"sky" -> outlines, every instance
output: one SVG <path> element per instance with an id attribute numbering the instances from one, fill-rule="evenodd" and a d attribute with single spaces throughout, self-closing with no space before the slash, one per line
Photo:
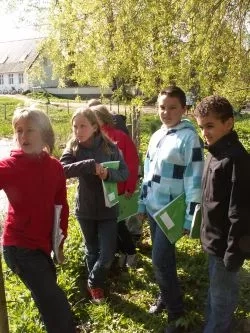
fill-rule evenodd
<path id="1" fill-rule="evenodd" d="M 21 23 L 18 19 L 18 13 L 14 13 L 8 14 L 0 12 L 0 42 L 3 41 L 7 41 L 24 39 L 40 37 L 42 35 L 33 27 L 26 24 L 28 23 Z"/>

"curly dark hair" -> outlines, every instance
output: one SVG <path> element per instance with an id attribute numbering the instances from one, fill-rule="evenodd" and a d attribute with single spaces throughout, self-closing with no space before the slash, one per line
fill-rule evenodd
<path id="1" fill-rule="evenodd" d="M 233 118 L 233 108 L 229 101 L 225 98 L 217 95 L 210 95 L 212 96 L 205 97 L 197 106 L 194 111 L 194 116 L 197 117 L 204 117 L 209 115 L 212 114 L 222 121 L 224 122 L 225 121 L 230 118 Z"/>

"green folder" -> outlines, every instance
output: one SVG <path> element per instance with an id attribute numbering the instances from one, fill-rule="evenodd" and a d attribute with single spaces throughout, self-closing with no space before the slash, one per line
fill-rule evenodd
<path id="1" fill-rule="evenodd" d="M 111 207 L 117 204 L 119 201 L 117 189 L 117 184 L 116 182 L 106 181 L 102 180 L 102 184 L 103 188 L 105 203 L 106 207 Z M 118 169 L 120 161 L 107 161 L 109 162 L 105 162 L 101 163 L 104 167 L 109 168 Z"/>
<path id="2" fill-rule="evenodd" d="M 120 195 L 119 196 L 119 211 L 118 222 L 126 219 L 132 216 L 137 214 L 138 210 L 138 206 L 139 190 L 136 190 L 130 198 L 126 198 L 124 194 Z"/>
<path id="3" fill-rule="evenodd" d="M 199 239 L 200 237 L 201 219 L 201 205 L 199 204 L 197 204 L 195 208 L 195 210 L 193 216 L 190 232 L 189 236 L 191 237 L 189 238 Z"/>
<path id="4" fill-rule="evenodd" d="M 155 220 L 166 236 L 172 244 L 174 243 L 183 236 L 183 229 L 185 218 L 186 207 L 185 198 L 185 194 L 183 193 L 178 196 L 168 204 L 161 209 L 156 213 L 153 216 Z"/>

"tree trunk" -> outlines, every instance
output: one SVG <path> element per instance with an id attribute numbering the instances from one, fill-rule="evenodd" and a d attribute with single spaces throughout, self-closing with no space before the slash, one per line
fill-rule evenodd
<path id="1" fill-rule="evenodd" d="M 2 266 L 2 257 L 0 252 L 0 333 L 9 333 L 8 319 L 7 310 L 5 293 L 4 282 Z"/>

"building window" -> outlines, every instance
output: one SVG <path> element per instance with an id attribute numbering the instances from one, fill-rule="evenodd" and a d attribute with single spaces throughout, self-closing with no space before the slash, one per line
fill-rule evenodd
<path id="1" fill-rule="evenodd" d="M 24 82 L 23 73 L 20 73 L 18 74 L 19 84 L 22 84 Z"/>
<path id="2" fill-rule="evenodd" d="M 9 80 L 9 84 L 14 84 L 14 77 L 13 73 L 10 73 L 8 76 Z"/>
<path id="3" fill-rule="evenodd" d="M 0 85 L 3 85 L 4 83 L 4 79 L 3 74 L 0 74 Z"/>

